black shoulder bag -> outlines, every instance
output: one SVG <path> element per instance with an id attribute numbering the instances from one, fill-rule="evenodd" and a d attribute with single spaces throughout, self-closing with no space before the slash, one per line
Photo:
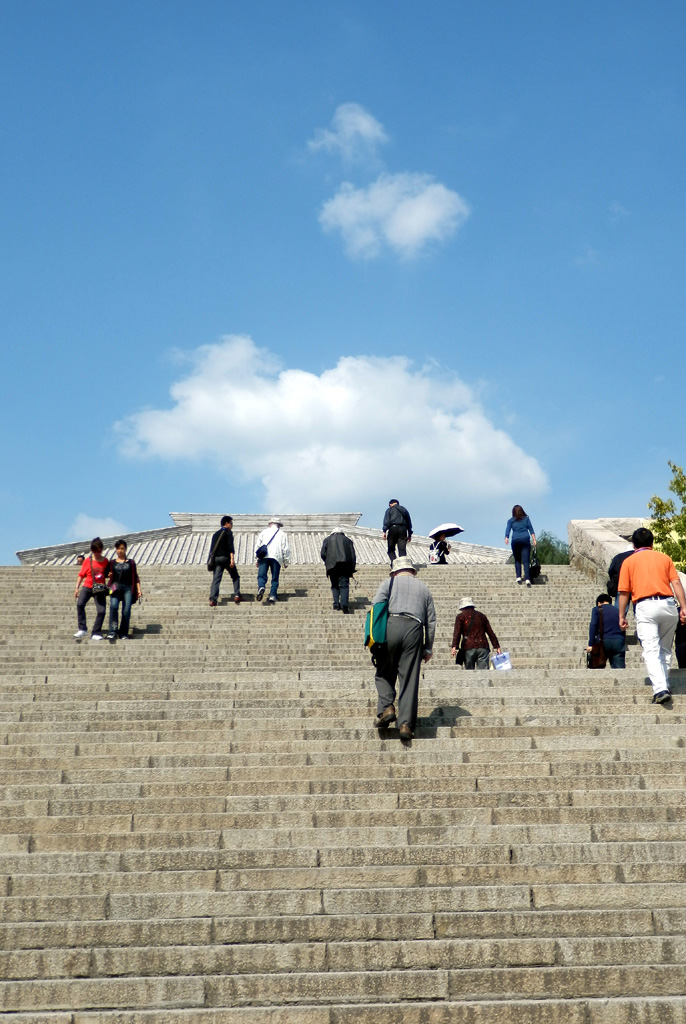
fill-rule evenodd
<path id="1" fill-rule="evenodd" d="M 259 546 L 255 551 L 255 555 L 257 559 L 263 559 L 267 558 L 268 554 L 268 547 L 275 537 L 279 531 L 280 527 L 278 527 L 268 542 Z"/>
<path id="2" fill-rule="evenodd" d="M 466 660 L 466 655 L 465 644 L 467 637 L 472 625 L 475 612 L 473 612 L 470 618 L 468 626 L 466 626 L 465 631 L 460 646 L 457 651 L 455 661 L 457 665 L 464 665 Z"/>
<path id="3" fill-rule="evenodd" d="M 604 631 L 603 622 L 603 612 L 602 607 L 599 607 L 599 628 L 598 633 L 600 640 L 591 644 L 591 650 L 587 652 L 587 667 L 591 669 L 601 669 L 605 668 L 607 660 L 607 655 L 605 651 L 603 640 Z"/>
<path id="4" fill-rule="evenodd" d="M 217 540 L 213 546 L 208 557 L 207 566 L 208 571 L 213 572 L 215 567 L 215 556 L 222 539 L 223 530 L 223 526 L 219 532 Z"/>

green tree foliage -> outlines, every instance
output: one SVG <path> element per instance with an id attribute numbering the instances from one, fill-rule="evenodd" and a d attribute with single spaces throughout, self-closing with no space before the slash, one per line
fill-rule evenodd
<path id="1" fill-rule="evenodd" d="M 537 541 L 536 548 L 539 560 L 541 564 L 569 564 L 569 545 L 548 531 L 544 531 L 537 536 Z"/>
<path id="2" fill-rule="evenodd" d="M 670 498 L 664 500 L 654 494 L 647 506 L 652 514 L 651 528 L 655 538 L 655 547 L 669 555 L 680 571 L 686 571 L 686 476 L 683 469 L 670 461 L 668 464 L 672 472 L 672 479 L 667 487 L 677 498 L 681 508 Z"/>

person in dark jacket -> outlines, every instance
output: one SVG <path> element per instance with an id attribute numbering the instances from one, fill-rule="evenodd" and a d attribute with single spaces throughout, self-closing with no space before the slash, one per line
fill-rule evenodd
<path id="1" fill-rule="evenodd" d="M 609 566 L 608 571 L 607 594 L 614 599 L 614 606 L 618 608 L 619 602 L 618 584 L 622 563 L 630 556 L 634 553 L 634 549 L 632 548 L 614 556 Z"/>
<path id="2" fill-rule="evenodd" d="M 234 541 L 232 529 L 233 521 L 231 516 L 225 515 L 220 519 L 220 529 L 213 534 L 210 546 L 210 559 L 213 563 L 213 576 L 211 585 L 209 603 L 211 607 L 217 607 L 220 585 L 224 571 L 228 572 L 233 582 L 234 602 L 238 605 L 242 600 L 240 592 L 240 577 L 235 564 L 235 554 Z"/>
<path id="3" fill-rule="evenodd" d="M 447 542 L 445 533 L 438 533 L 435 537 L 430 546 L 429 551 L 429 560 L 431 564 L 436 564 L 447 565 L 447 555 L 450 553 L 451 547 Z"/>
<path id="4" fill-rule="evenodd" d="M 455 621 L 451 651 L 452 656 L 455 657 L 462 637 L 465 654 L 464 668 L 468 670 L 478 669 L 487 670 L 489 666 L 489 638 L 497 654 L 501 653 L 500 644 L 486 616 L 475 609 L 473 600 L 465 596 L 460 603 L 460 609 Z"/>
<path id="5" fill-rule="evenodd" d="M 677 659 L 678 668 L 686 668 L 686 625 L 679 623 L 677 625 L 675 633 L 675 652 Z"/>
<path id="6" fill-rule="evenodd" d="M 619 623 L 619 611 L 611 602 L 611 597 L 606 593 L 598 595 L 595 606 L 592 611 L 589 629 L 589 638 L 587 652 L 591 650 L 591 645 L 602 639 L 603 644 L 610 663 L 610 667 L 616 669 L 625 669 L 626 635 Z M 602 611 L 602 637 L 600 631 L 601 609 Z"/>
<path id="7" fill-rule="evenodd" d="M 351 539 L 346 536 L 341 527 L 335 529 L 323 542 L 321 550 L 321 557 L 325 564 L 327 574 L 330 580 L 333 600 L 333 611 L 341 610 L 345 614 L 349 614 L 349 582 L 356 569 L 356 554 L 354 545 Z"/>
<path id="8" fill-rule="evenodd" d="M 116 556 L 110 563 L 107 583 L 110 591 L 110 611 L 108 640 L 114 642 L 118 638 L 126 641 L 129 637 L 129 629 L 132 604 L 142 599 L 142 590 L 135 561 L 127 555 L 127 543 L 123 538 L 118 540 L 115 545 Z M 118 622 L 120 605 L 121 607 L 121 623 Z"/>
<path id="9" fill-rule="evenodd" d="M 389 500 L 389 506 L 385 513 L 383 523 L 383 537 L 387 542 L 387 548 L 389 557 L 392 563 L 396 557 L 396 544 L 399 557 L 406 557 L 406 545 L 411 541 L 412 533 L 412 524 L 410 515 L 406 508 L 400 505 L 398 499 L 394 498 Z"/>

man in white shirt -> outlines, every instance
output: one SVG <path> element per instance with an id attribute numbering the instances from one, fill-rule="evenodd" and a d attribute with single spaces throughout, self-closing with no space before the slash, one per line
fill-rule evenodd
<path id="1" fill-rule="evenodd" d="M 258 536 L 256 542 L 256 557 L 258 590 L 257 595 L 257 602 L 262 601 L 266 588 L 268 572 L 271 572 L 271 579 L 270 592 L 266 604 L 275 605 L 281 567 L 285 568 L 290 564 L 291 554 L 287 537 L 282 529 L 283 524 L 275 516 L 269 520 L 269 524 Z"/>

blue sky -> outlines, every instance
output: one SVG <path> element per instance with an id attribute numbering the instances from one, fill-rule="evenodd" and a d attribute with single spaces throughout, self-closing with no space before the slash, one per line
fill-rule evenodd
<path id="1" fill-rule="evenodd" d="M 2 516 L 0 563 L 15 563 L 14 550 L 89 535 L 108 523 L 133 531 L 167 525 L 169 511 L 359 511 L 376 526 L 391 495 L 407 504 L 421 533 L 447 518 L 462 523 L 471 542 L 501 543 L 510 506 L 522 502 L 536 526 L 564 536 L 569 518 L 642 514 L 652 493 L 667 494 L 668 458 L 683 464 L 684 297 L 685 9 L 680 3 L 596 2 L 318 2 L 71 2 L 4 0 L 0 5 L 0 189 Z"/>

